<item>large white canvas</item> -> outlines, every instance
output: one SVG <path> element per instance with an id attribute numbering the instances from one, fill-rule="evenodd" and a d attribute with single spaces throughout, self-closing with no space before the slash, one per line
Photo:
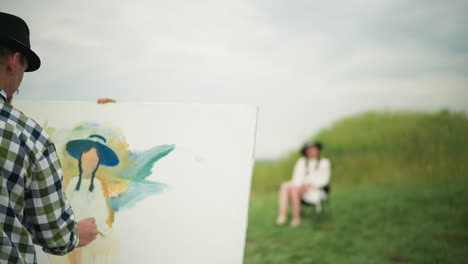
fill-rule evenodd
<path id="1" fill-rule="evenodd" d="M 83 102 L 40 102 L 18 101 L 13 105 L 43 126 L 69 127 L 83 121 L 103 122 L 122 128 L 129 145 L 136 150 L 164 144 L 175 144 L 175 150 L 156 164 L 149 179 L 164 182 L 169 186 L 164 192 L 151 196 L 129 209 L 116 213 L 113 229 L 120 244 L 119 263 L 170 263 L 237 264 L 242 263 L 246 228 L 251 176 L 254 159 L 255 132 L 257 119 L 257 107 L 244 105 L 155 104 L 151 103 L 121 103 L 101 105 Z M 39 253 L 39 263 L 48 263 L 47 258 L 43 253 Z"/>

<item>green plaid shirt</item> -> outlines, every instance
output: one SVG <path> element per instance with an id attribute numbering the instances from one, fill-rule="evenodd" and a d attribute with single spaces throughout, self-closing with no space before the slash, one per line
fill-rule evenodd
<path id="1" fill-rule="evenodd" d="M 71 208 L 62 191 L 62 169 L 54 146 L 45 132 L 37 123 L 12 107 L 6 100 L 6 93 L 0 89 L 0 165 L 1 169 L 0 186 L 0 224 L 1 228 L 0 247 L 0 263 L 37 263 L 34 244 L 41 246 L 45 252 L 58 255 L 63 255 L 74 249 L 78 243 L 78 235 Z"/>

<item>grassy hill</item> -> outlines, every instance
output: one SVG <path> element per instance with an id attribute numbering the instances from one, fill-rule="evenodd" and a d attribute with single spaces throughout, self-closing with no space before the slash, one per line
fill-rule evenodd
<path id="1" fill-rule="evenodd" d="M 325 142 L 324 155 L 332 161 L 332 191 L 329 212 L 319 216 L 309 212 L 304 218 L 300 228 L 278 227 L 273 224 L 276 215 L 277 189 L 281 182 L 290 179 L 293 165 L 298 157 L 298 150 L 294 150 L 275 162 L 257 162 L 253 177 L 246 250 L 244 263 L 354 263 L 358 264 L 373 263 L 468 263 L 468 206 L 468 115 L 461 113 L 456 113 L 444 110 L 437 113 L 403 112 L 368 112 L 346 118 L 321 131 L 312 138 Z"/>
<path id="2" fill-rule="evenodd" d="M 312 138 L 325 142 L 325 147 L 323 155 L 332 161 L 333 169 L 332 186 L 337 189 L 384 182 L 410 183 L 425 180 L 438 180 L 458 178 L 468 179 L 468 116 L 462 113 L 454 113 L 445 110 L 434 114 L 415 112 L 367 112 L 338 121 L 329 128 L 322 130 Z M 254 193 L 275 191 L 280 182 L 289 179 L 295 162 L 299 156 L 297 149 L 275 162 L 257 162 L 254 171 L 252 190 Z"/>

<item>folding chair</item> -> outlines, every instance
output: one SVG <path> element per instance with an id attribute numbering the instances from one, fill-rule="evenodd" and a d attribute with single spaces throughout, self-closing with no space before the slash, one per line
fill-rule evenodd
<path id="1" fill-rule="evenodd" d="M 321 214 L 325 212 L 323 211 L 329 211 L 329 205 L 330 193 L 331 189 L 329 185 L 327 185 L 322 188 L 322 189 L 326 194 L 326 198 L 322 200 L 319 204 L 315 204 L 309 203 L 302 199 L 301 202 L 302 207 L 306 208 L 310 207 L 314 207 L 317 214 Z"/>

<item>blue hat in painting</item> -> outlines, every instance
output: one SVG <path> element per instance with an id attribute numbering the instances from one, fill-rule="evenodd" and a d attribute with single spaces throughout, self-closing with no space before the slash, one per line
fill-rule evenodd
<path id="1" fill-rule="evenodd" d="M 85 139 L 81 139 L 69 141 L 66 145 L 66 151 L 74 158 L 79 160 L 84 149 L 88 149 L 93 147 L 96 148 L 99 156 L 99 160 L 100 165 L 109 166 L 115 166 L 119 164 L 119 160 L 117 155 L 111 148 L 107 146 L 107 140 L 101 135 L 94 134 Z"/>

